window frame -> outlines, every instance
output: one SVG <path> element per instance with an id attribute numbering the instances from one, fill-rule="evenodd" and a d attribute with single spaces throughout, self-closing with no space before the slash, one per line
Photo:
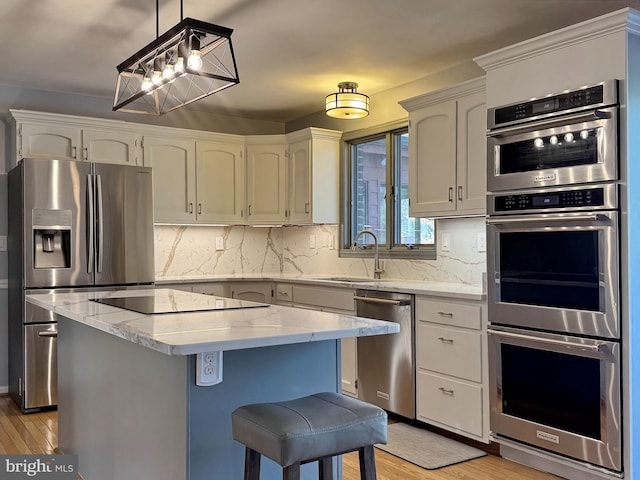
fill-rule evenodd
<path id="1" fill-rule="evenodd" d="M 373 243 L 370 236 L 363 237 L 371 241 L 363 248 L 351 249 L 353 237 L 358 232 L 353 232 L 352 201 L 353 180 L 352 175 L 352 149 L 354 145 L 365 143 L 381 138 L 386 138 L 386 159 L 385 173 L 387 182 L 386 209 L 386 242 L 379 244 L 379 258 L 435 260 L 437 256 L 437 246 L 436 223 L 434 218 L 434 245 L 417 245 L 410 247 L 403 244 L 396 244 L 395 240 L 398 233 L 396 228 L 399 223 L 396 219 L 396 200 L 400 193 L 399 179 L 396 174 L 397 164 L 393 139 L 395 135 L 409 132 L 408 121 L 404 120 L 344 133 L 341 141 L 340 164 L 341 179 L 340 192 L 340 243 L 339 256 L 347 258 L 373 258 Z"/>

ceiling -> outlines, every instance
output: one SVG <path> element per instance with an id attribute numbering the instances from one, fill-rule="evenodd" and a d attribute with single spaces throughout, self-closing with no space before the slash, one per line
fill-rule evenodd
<path id="1" fill-rule="evenodd" d="M 234 29 L 232 39 L 240 77 L 240 84 L 194 104 L 193 108 L 242 117 L 283 122 L 321 111 L 327 94 L 337 90 L 337 82 L 358 81 L 360 92 L 371 95 L 469 61 L 475 56 L 627 6 L 640 9 L 640 0 L 216 0 L 183 0 L 183 15 Z M 3 0 L 0 5 L 2 24 L 0 32 L 1 55 L 0 84 L 57 92 L 65 92 L 112 98 L 117 75 L 115 66 L 156 38 L 156 3 L 151 0 Z M 160 0 L 159 29 L 161 34 L 180 21 L 180 0 Z"/>

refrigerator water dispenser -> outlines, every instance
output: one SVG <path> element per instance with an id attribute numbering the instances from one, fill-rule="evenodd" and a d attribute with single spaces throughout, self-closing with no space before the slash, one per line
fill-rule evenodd
<path id="1" fill-rule="evenodd" d="M 33 234 L 33 240 L 34 268 L 38 269 L 65 268 L 70 268 L 71 256 L 71 210 L 34 209 L 32 226 Z"/>

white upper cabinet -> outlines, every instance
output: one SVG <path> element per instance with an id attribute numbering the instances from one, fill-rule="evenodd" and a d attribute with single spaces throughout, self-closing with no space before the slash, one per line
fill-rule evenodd
<path id="1" fill-rule="evenodd" d="M 138 158 L 139 152 L 139 146 L 142 136 L 130 130 L 120 130 L 82 129 L 82 159 L 86 161 L 101 163 L 110 163 L 134 165 L 142 164 L 142 158 Z"/>
<path id="2" fill-rule="evenodd" d="M 199 223 L 226 224 L 236 224 L 244 222 L 245 199 L 245 162 L 242 144 L 231 144 L 197 141 L 196 146 L 196 164 L 197 218 Z"/>
<path id="3" fill-rule="evenodd" d="M 74 127 L 67 127 L 59 125 L 54 125 L 18 122 L 17 127 L 17 160 L 24 158 L 53 158 L 58 159 L 81 160 L 81 134 L 79 129 Z"/>
<path id="4" fill-rule="evenodd" d="M 339 219 L 339 155 L 341 132 L 315 128 L 308 128 L 300 131 L 287 134 L 288 148 L 288 180 L 287 223 L 299 225 L 303 224 L 338 223 Z"/>
<path id="5" fill-rule="evenodd" d="M 286 220 L 286 206 L 287 170 L 286 147 L 284 136 L 280 135 L 258 137 L 256 136 L 247 137 L 247 196 L 248 224 L 283 224 Z"/>
<path id="6" fill-rule="evenodd" d="M 160 137 L 144 136 L 144 165 L 152 167 L 154 199 L 154 219 L 155 223 L 187 224 L 196 222 L 196 186 L 195 141 L 164 136 Z"/>
<path id="7" fill-rule="evenodd" d="M 37 158 L 50 158 L 134 165 L 141 164 L 141 135 L 132 130 L 130 126 L 122 122 L 81 117 L 17 110 L 10 111 L 15 119 L 16 143 L 16 162 L 28 157 Z"/>
<path id="8" fill-rule="evenodd" d="M 448 89 L 420 96 L 400 102 L 409 113 L 409 183 L 410 215 L 416 217 L 435 217 L 484 214 L 486 189 L 486 110 L 484 89 L 485 85 L 484 78 L 469 81 Z"/>

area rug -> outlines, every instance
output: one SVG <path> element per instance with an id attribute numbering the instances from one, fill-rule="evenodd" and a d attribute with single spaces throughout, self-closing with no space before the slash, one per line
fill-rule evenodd
<path id="1" fill-rule="evenodd" d="M 388 444 L 375 446 L 380 449 L 423 468 L 431 470 L 485 456 L 486 452 L 439 435 L 429 431 L 402 423 L 393 423 L 388 426 Z"/>

